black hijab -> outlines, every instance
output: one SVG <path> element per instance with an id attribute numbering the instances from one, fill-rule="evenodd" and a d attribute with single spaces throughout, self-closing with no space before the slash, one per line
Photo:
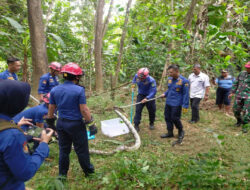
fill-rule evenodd
<path id="1" fill-rule="evenodd" d="M 27 105 L 29 100 L 30 90 L 30 85 L 27 83 L 14 80 L 1 80 L 0 78 L 0 114 L 6 115 L 7 116 L 12 117 L 21 112 Z"/>

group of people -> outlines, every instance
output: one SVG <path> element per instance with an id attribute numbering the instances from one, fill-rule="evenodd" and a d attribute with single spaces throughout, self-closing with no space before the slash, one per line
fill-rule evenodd
<path id="1" fill-rule="evenodd" d="M 62 67 L 60 63 L 56 62 L 52 62 L 49 67 L 51 71 L 40 77 L 38 92 L 41 104 L 23 111 L 28 104 L 30 93 L 30 84 L 18 81 L 16 73 L 20 70 L 21 66 L 20 60 L 16 58 L 7 59 L 8 69 L 0 74 L 0 166 L 0 189 L 24 189 L 24 182 L 33 176 L 49 153 L 49 149 L 48 144 L 55 130 L 58 135 L 59 145 L 59 173 L 60 179 L 66 178 L 69 168 L 69 156 L 73 144 L 81 167 L 86 176 L 94 172 L 94 167 L 90 161 L 86 128 L 89 127 L 90 135 L 97 134 L 97 129 L 94 120 L 87 105 L 84 87 L 79 85 L 79 80 L 84 74 L 81 68 L 75 63 L 68 63 Z M 201 72 L 201 65 L 195 64 L 193 68 L 193 72 L 187 79 L 180 74 L 180 69 L 178 65 L 172 65 L 168 67 L 167 91 L 159 97 L 166 98 L 165 109 L 164 114 L 167 127 L 167 133 L 162 135 L 161 138 L 169 138 L 174 137 L 174 125 L 178 130 L 178 143 L 181 143 L 185 134 L 181 120 L 181 116 L 182 112 L 186 113 L 190 102 L 192 111 L 191 124 L 196 123 L 200 120 L 199 113 L 199 105 L 202 99 L 207 100 L 209 96 L 209 91 L 210 85 L 209 78 L 205 73 Z M 230 102 L 230 97 L 235 94 L 234 114 L 237 119 L 237 126 L 248 124 L 250 119 L 249 105 L 250 63 L 245 64 L 246 71 L 241 72 L 235 80 L 229 76 L 227 71 L 223 70 L 222 75 L 215 81 L 218 85 L 216 102 L 221 109 L 224 103 L 228 112 L 229 108 Z M 155 96 L 157 92 L 157 85 L 155 79 L 149 75 L 149 70 L 146 68 L 140 68 L 132 81 L 132 88 L 138 87 L 136 111 L 134 118 L 135 130 L 140 131 L 141 114 L 144 107 L 147 107 L 149 114 L 149 127 L 151 131 L 155 129 L 154 125 L 156 114 L 156 109 Z M 47 128 L 41 132 L 40 137 L 35 137 L 27 135 L 30 126 L 34 127 Z M 27 142 L 30 140 L 36 141 L 36 146 L 32 155 L 29 151 Z M 58 76 L 61 73 L 64 80 L 62 84 L 59 83 Z M 55 123 L 56 117 L 58 117 L 56 124 Z M 46 120 L 46 127 L 43 121 Z"/>
<path id="2" fill-rule="evenodd" d="M 159 97 L 166 98 L 165 109 L 164 114 L 167 127 L 167 133 L 162 135 L 161 138 L 169 138 L 174 137 L 173 129 L 175 125 L 178 130 L 178 140 L 180 144 L 184 137 L 184 133 L 181 117 L 182 112 L 186 113 L 190 103 L 192 112 L 191 117 L 190 124 L 196 123 L 200 120 L 199 111 L 199 107 L 201 100 L 207 101 L 209 97 L 210 81 L 209 76 L 202 72 L 200 64 L 194 64 L 193 69 L 193 73 L 191 73 L 187 79 L 180 74 L 179 65 L 172 65 L 168 67 L 169 76 L 167 80 L 167 91 Z M 213 82 L 218 85 L 216 93 L 216 103 L 221 110 L 225 104 L 226 114 L 228 114 L 230 110 L 230 104 L 232 96 L 235 95 L 235 100 L 233 108 L 234 115 L 237 120 L 236 126 L 243 126 L 243 132 L 247 132 L 247 127 L 246 127 L 250 120 L 250 61 L 245 65 L 246 71 L 241 71 L 236 79 L 229 75 L 228 70 L 222 70 L 221 75 Z M 134 119 L 134 123 L 136 131 L 140 131 L 141 114 L 145 105 L 147 107 L 149 114 L 149 129 L 151 130 L 155 129 L 154 125 L 156 109 L 155 98 L 157 91 L 156 81 L 153 77 L 149 75 L 149 70 L 146 68 L 141 68 L 134 77 L 132 83 L 133 83 L 132 88 L 134 88 L 136 83 L 138 87 L 137 103 L 142 102 L 136 105 L 136 111 Z"/>
<path id="3" fill-rule="evenodd" d="M 68 63 L 62 67 L 60 63 L 54 62 L 50 64 L 50 72 L 41 77 L 38 90 L 41 104 L 23 111 L 26 107 L 28 103 L 30 94 L 30 86 L 28 83 L 20 82 L 16 74 L 19 70 L 21 65 L 20 60 L 15 58 L 7 59 L 8 69 L 0 74 L 0 189 L 25 189 L 24 182 L 28 180 L 33 176 L 49 153 L 49 149 L 48 144 L 52 136 L 55 132 L 55 128 L 58 135 L 59 149 L 59 179 L 66 179 L 69 168 L 69 155 L 73 144 L 81 167 L 86 176 L 94 172 L 94 167 L 90 162 L 86 127 L 88 127 L 91 135 L 97 134 L 97 128 L 89 109 L 86 104 L 85 89 L 79 85 L 79 80 L 84 74 L 81 68 L 75 63 Z M 31 137 L 26 133 L 33 127 L 45 128 L 44 119 L 47 126 L 41 133 L 39 137 Z M 30 140 L 36 141 L 36 147 L 32 153 L 29 152 L 28 141 Z M 64 79 L 63 83 L 59 85 L 58 76 L 60 72 Z M 56 114 L 54 113 L 58 112 L 58 119 L 55 127 Z"/>
<path id="4" fill-rule="evenodd" d="M 233 106 L 233 112 L 235 117 L 237 121 L 235 125 L 235 126 L 239 127 L 242 126 L 243 128 L 242 127 L 243 132 L 247 132 L 248 128 L 247 124 L 249 123 L 250 119 L 250 62 L 248 62 L 245 66 L 246 70 L 241 72 L 240 73 L 237 77 L 236 79 L 230 75 L 229 74 L 228 70 L 223 69 L 221 72 L 221 76 L 217 78 L 213 83 L 218 85 L 218 87 L 216 91 L 216 103 L 221 111 L 222 108 L 223 110 L 223 106 L 225 107 L 226 115 L 228 115 L 230 111 L 231 98 L 235 95 L 235 100 Z"/>
<path id="5" fill-rule="evenodd" d="M 209 78 L 207 75 L 200 71 L 200 64 L 195 64 L 193 68 L 193 73 L 187 79 L 180 74 L 180 69 L 178 65 L 172 65 L 168 67 L 168 72 L 169 76 L 167 80 L 167 91 L 159 97 L 166 98 L 165 109 L 164 114 L 167 127 L 167 133 L 162 135 L 161 134 L 161 138 L 169 138 L 174 137 L 173 129 L 175 125 L 178 130 L 178 142 L 181 143 L 184 137 L 184 133 L 183 126 L 181 120 L 181 116 L 182 112 L 186 113 L 188 109 L 189 105 L 189 98 L 191 103 L 192 113 L 192 117 L 189 123 L 195 123 L 199 121 L 199 104 L 202 98 L 207 100 L 209 92 L 210 83 L 209 82 Z M 149 70 L 146 68 L 141 68 L 134 77 L 132 83 L 137 84 L 138 88 L 137 103 L 142 102 L 136 105 L 136 111 L 134 119 L 135 130 L 140 131 L 139 125 L 141 120 L 141 114 L 145 105 L 147 107 L 149 114 L 149 129 L 152 130 L 156 127 L 154 127 L 156 108 L 155 100 L 154 98 L 157 92 L 157 88 L 155 79 L 149 75 Z M 131 86 L 134 88 L 134 85 Z"/>

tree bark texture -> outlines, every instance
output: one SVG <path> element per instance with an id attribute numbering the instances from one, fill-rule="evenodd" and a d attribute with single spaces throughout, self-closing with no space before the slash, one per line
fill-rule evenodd
<path id="1" fill-rule="evenodd" d="M 190 27 L 193 19 L 194 11 L 196 5 L 198 1 L 199 0 L 192 0 L 190 6 L 190 7 L 185 18 L 185 24 L 184 26 L 186 30 L 187 28 L 187 31 Z"/>
<path id="2" fill-rule="evenodd" d="M 28 82 L 28 69 L 27 60 L 28 62 L 27 58 L 28 60 L 27 50 L 25 47 L 23 53 L 24 55 L 22 56 L 24 56 L 22 68 L 23 72 L 23 77 L 22 78 L 24 82 Z"/>
<path id="3" fill-rule="evenodd" d="M 105 4 L 104 0 L 99 0 L 97 6 L 96 14 L 95 33 L 95 45 L 94 49 L 95 57 L 95 62 L 96 84 L 96 91 L 98 92 L 103 91 L 103 82 L 102 63 L 102 46 L 103 42 L 102 38 L 103 24 L 103 12 L 104 4 Z"/>
<path id="4" fill-rule="evenodd" d="M 167 69 L 170 63 L 171 57 L 172 56 L 171 53 L 168 52 L 171 52 L 175 47 L 175 45 L 173 39 L 169 45 L 166 61 L 164 67 L 161 78 L 160 83 L 158 89 L 160 89 L 161 90 L 164 84 L 166 75 L 167 75 Z M 174 0 L 171 0 L 171 14 L 174 15 Z M 172 21 L 172 25 L 176 24 L 175 23 L 175 19 L 173 16 Z M 176 33 L 175 32 L 174 28 L 172 28 L 172 34 Z"/>
<path id="5" fill-rule="evenodd" d="M 110 4 L 107 16 L 104 23 L 103 28 L 102 35 L 102 39 L 103 39 L 106 33 L 108 26 L 108 25 L 111 15 L 113 7 L 113 4 L 114 0 L 111 0 L 110 3 Z"/>
<path id="6" fill-rule="evenodd" d="M 30 31 L 31 48 L 32 56 L 32 64 L 33 68 L 32 83 L 32 95 L 37 94 L 37 91 L 40 77 L 47 71 L 47 64 L 48 64 L 46 48 L 46 40 L 44 32 L 44 26 L 43 22 L 42 17 L 43 16 L 41 4 L 41 0 L 27 0 L 28 12 L 28 19 Z"/>

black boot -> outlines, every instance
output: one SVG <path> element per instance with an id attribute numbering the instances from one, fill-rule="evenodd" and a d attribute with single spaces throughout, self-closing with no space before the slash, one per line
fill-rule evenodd
<path id="1" fill-rule="evenodd" d="M 172 145 L 173 146 L 177 145 L 178 144 L 182 144 L 183 139 L 185 134 L 184 130 L 182 130 L 178 132 L 178 140 L 173 142 Z"/>
<path id="2" fill-rule="evenodd" d="M 249 127 L 247 123 L 243 123 L 242 130 L 243 133 L 247 133 L 249 129 Z"/>
<path id="3" fill-rule="evenodd" d="M 242 122 L 241 118 L 237 118 L 237 123 L 235 125 L 236 127 L 240 127 L 242 123 Z"/>
<path id="4" fill-rule="evenodd" d="M 151 123 L 149 127 L 150 130 L 154 130 L 155 128 L 153 123 Z"/>
<path id="5" fill-rule="evenodd" d="M 242 128 L 242 132 L 245 133 L 249 132 L 248 131 L 247 128 Z"/>
<path id="6" fill-rule="evenodd" d="M 139 125 L 135 125 L 135 128 L 138 133 L 140 130 Z"/>
<path id="7" fill-rule="evenodd" d="M 174 137 L 173 132 L 169 132 L 166 134 L 161 135 L 161 138 L 170 138 Z"/>
<path id="8" fill-rule="evenodd" d="M 181 143 L 184 138 L 185 132 L 186 131 L 182 130 L 178 132 L 178 139 L 180 142 Z"/>
<path id="9" fill-rule="evenodd" d="M 67 176 L 65 175 L 60 175 L 56 178 L 63 183 L 63 184 L 67 182 Z"/>

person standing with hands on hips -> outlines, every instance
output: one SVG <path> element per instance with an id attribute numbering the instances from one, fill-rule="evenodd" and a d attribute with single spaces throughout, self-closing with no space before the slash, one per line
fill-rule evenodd
<path id="1" fill-rule="evenodd" d="M 57 107 L 59 118 L 56 125 L 59 141 L 59 175 L 61 179 L 66 178 L 69 168 L 69 156 L 73 143 L 75 151 L 78 157 L 79 162 L 82 169 L 86 176 L 94 172 L 94 168 L 90 161 L 88 142 L 86 127 L 89 127 L 90 135 L 93 135 L 97 133 L 97 129 L 94 122 L 93 118 L 86 104 L 85 90 L 84 87 L 78 85 L 80 79 L 83 74 L 82 69 L 75 63 L 71 62 L 63 66 L 61 72 L 65 81 L 64 83 L 53 88 L 50 93 L 50 100 L 48 116 L 47 122 L 49 127 L 53 128 L 55 119 L 53 115 Z M 84 116 L 85 121 L 82 120 Z"/>
<path id="2" fill-rule="evenodd" d="M 192 117 L 189 123 L 196 123 L 200 120 L 199 111 L 199 106 L 201 99 L 205 98 L 204 99 L 204 101 L 207 101 L 209 96 L 209 90 L 210 86 L 209 77 L 200 70 L 201 67 L 200 64 L 195 64 L 193 67 L 193 73 L 189 75 L 188 79 L 190 84 L 190 100 L 192 112 Z"/>
<path id="3" fill-rule="evenodd" d="M 183 126 L 181 121 L 181 117 L 182 111 L 186 114 L 189 104 L 189 83 L 187 79 L 181 75 L 180 74 L 179 70 L 179 66 L 175 65 L 172 65 L 168 67 L 169 74 L 170 76 L 168 79 L 168 89 L 165 93 L 161 95 L 162 98 L 166 98 L 165 110 L 164 114 L 165 116 L 165 120 L 167 125 L 167 129 L 168 133 L 166 134 L 161 135 L 161 138 L 169 138 L 174 137 L 173 128 L 174 130 L 174 124 L 178 130 L 178 143 L 180 144 L 182 141 L 184 137 L 185 132 L 184 134 Z"/>

